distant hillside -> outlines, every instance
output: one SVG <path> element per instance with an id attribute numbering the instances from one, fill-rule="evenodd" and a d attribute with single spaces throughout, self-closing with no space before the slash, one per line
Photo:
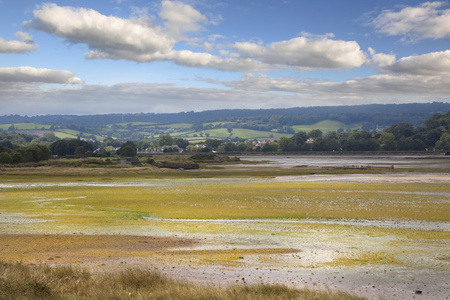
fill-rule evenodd
<path id="1" fill-rule="evenodd" d="M 394 123 L 407 122 L 419 126 L 434 113 L 450 111 L 450 103 L 433 102 L 424 104 L 419 103 L 409 104 L 381 104 L 346 106 L 306 107 L 283 109 L 265 109 L 251 110 L 247 109 L 223 110 L 215 110 L 199 112 L 189 112 L 158 114 L 154 113 L 119 114 L 85 115 L 56 115 L 24 116 L 16 115 L 0 116 L 0 124 L 27 123 L 58 125 L 101 126 L 120 123 L 143 122 L 150 122 L 159 124 L 188 123 L 222 122 L 229 121 L 244 121 L 254 124 L 272 122 L 274 126 L 310 125 L 325 120 L 340 122 L 346 124 L 366 123 L 365 127 L 384 126 L 389 126 Z"/>
<path id="2" fill-rule="evenodd" d="M 412 123 L 415 127 L 422 126 L 425 120 L 437 113 L 445 113 L 450 111 L 450 103 L 430 103 L 426 104 L 370 105 L 327 107 L 318 107 L 279 109 L 239 110 L 216 110 L 200 112 L 189 112 L 166 114 L 143 113 L 133 114 L 78 115 L 65 115 L 27 116 L 12 115 L 0 117 L 0 132 L 16 131 L 25 134 L 43 136 L 51 131 L 57 138 L 81 138 L 90 140 L 103 141 L 107 136 L 122 141 L 156 140 L 161 134 L 169 134 L 174 137 L 186 139 L 192 142 L 201 142 L 208 138 L 224 140 L 257 139 L 278 139 L 291 136 L 299 131 L 308 132 L 317 128 L 324 133 L 332 131 L 340 132 L 344 131 L 361 130 L 370 131 L 378 129 L 382 130 L 394 124 L 401 123 Z"/>

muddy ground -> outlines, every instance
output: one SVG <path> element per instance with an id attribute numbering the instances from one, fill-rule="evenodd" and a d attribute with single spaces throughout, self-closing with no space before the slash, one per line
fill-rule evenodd
<path id="1" fill-rule="evenodd" d="M 363 220 L 323 220 L 271 221 L 264 220 L 252 222 L 244 220 L 177 220 L 148 218 L 141 227 L 119 228 L 70 228 L 50 230 L 52 224 L 48 224 L 44 233 L 36 227 L 44 221 L 38 217 L 28 218 L 20 214 L 0 213 L 0 259 L 6 261 L 19 261 L 29 264 L 67 265 L 80 266 L 94 272 L 107 272 L 130 267 L 136 267 L 155 270 L 174 278 L 214 286 L 240 285 L 261 283 L 280 284 L 301 288 L 314 288 L 343 290 L 373 299 L 450 299 L 450 250 L 449 239 L 434 239 L 427 237 L 431 234 L 450 234 L 450 222 L 390 222 Z M 450 185 L 450 174 L 411 174 L 403 173 L 388 175 L 297 176 L 269 179 L 275 181 L 326 181 L 331 180 L 381 182 L 385 181 L 408 182 L 429 182 Z M 417 230 L 427 238 L 408 239 L 408 229 L 413 233 Z M 335 263 L 354 254 L 352 262 Z M 360 253 L 373 255 L 360 257 Z M 394 230 L 403 230 L 401 235 Z M 357 260 L 367 260 L 363 264 Z"/>

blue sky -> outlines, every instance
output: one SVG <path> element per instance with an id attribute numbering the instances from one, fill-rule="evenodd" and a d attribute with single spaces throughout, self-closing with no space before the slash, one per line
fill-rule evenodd
<path id="1" fill-rule="evenodd" d="M 0 0 L 0 115 L 83 114 L 199 111 L 228 108 L 276 108 L 383 103 L 450 102 L 450 3 L 446 1 L 403 1 L 319 0 L 313 1 L 287 0 L 223 1 L 217 0 L 155 1 L 133 0 L 64 0 L 49 2 L 26 0 Z"/>

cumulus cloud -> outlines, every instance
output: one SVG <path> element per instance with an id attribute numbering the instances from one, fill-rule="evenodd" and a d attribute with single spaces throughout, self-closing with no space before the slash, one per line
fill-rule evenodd
<path id="1" fill-rule="evenodd" d="M 178 40 L 164 29 L 148 22 L 148 20 L 140 19 L 124 19 L 116 17 L 103 15 L 94 10 L 90 9 L 67 7 L 61 7 L 55 4 L 46 4 L 39 9 L 34 11 L 34 19 L 24 24 L 32 27 L 64 38 L 71 43 L 78 43 L 87 44 L 91 50 L 84 55 L 88 59 L 121 59 L 142 62 L 147 62 L 167 60 L 171 60 L 180 65 L 199 67 L 209 67 L 227 70 L 231 70 L 231 66 L 236 66 L 241 70 L 256 70 L 254 65 L 261 65 L 257 62 L 249 65 L 248 61 L 237 62 L 226 60 L 208 53 L 194 52 L 187 50 L 177 51 L 172 48 Z M 175 31 L 192 31 L 197 29 L 197 22 L 202 21 L 206 18 L 190 6 L 177 2 L 166 1 L 162 2 L 161 17 L 166 20 L 166 26 Z"/>
<path id="2" fill-rule="evenodd" d="M 76 77 L 74 73 L 68 71 L 62 70 L 41 69 L 25 66 L 21 67 L 0 68 L 0 82 L 32 83 L 46 83 L 69 84 L 82 84 L 83 82 L 80 78 Z"/>
<path id="3" fill-rule="evenodd" d="M 34 19 L 24 24 L 39 30 L 62 37 L 71 43 L 78 43 L 87 44 L 91 50 L 84 55 L 88 59 L 120 59 L 140 62 L 171 61 L 183 66 L 199 67 L 230 71 L 243 71 L 248 72 L 266 70 L 273 68 L 326 69 L 337 69 L 359 67 L 365 62 L 366 58 L 358 43 L 353 41 L 332 40 L 332 35 L 316 36 L 307 35 L 289 40 L 272 43 L 266 46 L 249 42 L 237 43 L 232 46 L 235 52 L 220 51 L 221 55 L 231 53 L 226 57 L 213 55 L 207 52 L 194 52 L 190 50 L 175 50 L 174 45 L 181 40 L 181 33 L 193 32 L 199 29 L 199 24 L 207 21 L 206 17 L 189 5 L 174 1 L 164 0 L 161 5 L 160 19 L 165 20 L 165 27 L 160 27 L 150 22 L 150 18 L 143 18 L 125 19 L 112 16 L 106 16 L 92 9 L 61 7 L 55 4 L 46 4 L 34 11 Z M 215 40 L 223 37 L 219 35 L 210 35 L 208 42 L 196 43 L 208 51 L 213 51 Z"/>
<path id="4" fill-rule="evenodd" d="M 22 32 L 21 33 L 20 31 L 16 33 L 16 37 L 20 38 L 19 39 L 25 43 L 30 44 L 34 43 L 33 39 L 28 33 Z"/>
<path id="5" fill-rule="evenodd" d="M 141 61 L 148 61 L 172 50 L 175 40 L 164 32 L 162 28 L 150 23 L 144 19 L 124 19 L 112 16 L 105 16 L 94 10 L 90 9 L 67 7 L 61 7 L 55 4 L 44 4 L 41 8 L 34 11 L 34 20 L 25 23 L 26 26 L 31 26 L 36 29 L 64 38 L 71 43 L 80 43 L 87 44 L 92 51 L 86 54 L 86 58 L 99 58 L 122 59 Z"/>
<path id="6" fill-rule="evenodd" d="M 385 70 L 395 73 L 401 73 L 417 75 L 438 75 L 445 74 L 450 76 L 450 50 L 445 50 L 447 51 L 429 53 L 422 55 L 411 56 L 402 58 L 396 62 L 390 65 L 386 66 Z"/>
<path id="7" fill-rule="evenodd" d="M 16 36 L 19 40 L 5 40 L 1 38 L 0 39 L 0 53 L 23 53 L 36 50 L 38 49 L 38 46 L 33 44 L 34 42 L 31 36 L 28 34 L 24 32 L 18 32 L 17 31 Z"/>
<path id="8" fill-rule="evenodd" d="M 372 24 L 378 32 L 392 36 L 404 36 L 403 41 L 425 39 L 429 38 L 434 39 L 446 38 L 450 37 L 450 9 L 444 9 L 446 2 L 436 1 L 438 2 L 427 2 L 415 7 L 405 7 L 398 11 L 390 10 L 385 10 L 372 21 Z"/>
<path id="9" fill-rule="evenodd" d="M 329 38 L 329 36 L 316 37 L 302 36 L 290 40 L 275 42 L 265 46 L 260 43 L 241 42 L 235 43 L 233 48 L 240 53 L 242 57 L 247 58 L 258 59 L 267 64 L 295 67 L 302 69 L 309 69 L 313 68 L 324 69 L 338 69 L 356 67 L 360 67 L 366 61 L 366 57 L 364 53 L 357 42 L 351 41 L 334 40 Z"/>
<path id="10" fill-rule="evenodd" d="M 177 51 L 172 48 L 178 40 L 161 28 L 142 19 L 124 19 L 116 17 L 103 15 L 91 9 L 65 7 L 61 7 L 55 4 L 46 4 L 34 12 L 34 19 L 24 25 L 65 38 L 68 42 L 87 44 L 91 50 L 84 55 L 88 59 L 121 59 L 142 62 L 162 61 L 167 60 L 173 61 L 177 64 L 185 66 L 214 68 L 222 70 L 237 71 L 257 71 L 265 68 L 263 63 L 247 59 L 222 58 L 206 52 L 195 52 L 188 50 Z M 189 31 L 194 30 L 197 22 L 203 19 L 202 15 L 197 14 L 194 9 L 178 2 L 163 1 L 163 15 L 167 20 L 167 25 L 175 30 L 179 25 Z M 189 15 L 184 21 L 178 21 L 183 12 Z"/>
<path id="11" fill-rule="evenodd" d="M 264 63 L 256 60 L 251 59 L 233 58 L 223 58 L 206 53 L 200 53 L 194 52 L 187 50 L 183 50 L 179 51 L 174 51 L 167 55 L 166 59 L 169 59 L 173 61 L 177 64 L 185 66 L 198 67 L 203 67 L 212 68 L 225 71 L 242 71 L 246 72 L 267 70 L 270 69 L 270 65 Z"/>
<path id="12" fill-rule="evenodd" d="M 392 65 L 396 62 L 396 56 L 395 54 L 391 54 L 377 53 L 374 49 L 369 47 L 368 51 L 370 55 L 370 59 L 368 59 L 368 63 L 376 67 L 380 68 Z"/>
<path id="13" fill-rule="evenodd" d="M 163 0 L 161 4 L 161 10 L 159 14 L 161 19 L 165 20 L 165 28 L 171 31 L 176 33 L 187 32 L 191 32 L 199 30 L 199 23 L 207 21 L 207 17 L 202 14 L 191 6 L 180 2 L 176 1 Z"/>

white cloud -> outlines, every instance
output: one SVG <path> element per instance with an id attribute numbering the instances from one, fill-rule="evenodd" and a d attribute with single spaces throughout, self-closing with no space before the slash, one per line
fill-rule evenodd
<path id="1" fill-rule="evenodd" d="M 260 43 L 241 42 L 234 45 L 234 49 L 242 54 L 240 55 L 246 58 L 259 59 L 266 64 L 294 67 L 302 69 L 338 69 L 356 67 L 360 67 L 366 60 L 366 56 L 356 41 L 346 41 L 329 39 L 329 35 L 326 36 L 318 37 L 303 36 L 284 41 L 275 42 L 265 46 Z"/>
<path id="2" fill-rule="evenodd" d="M 34 11 L 34 19 L 25 24 L 39 30 L 62 37 L 72 43 L 80 43 L 87 44 L 92 51 L 86 55 L 89 58 L 97 58 L 124 59 L 138 61 L 143 61 L 170 51 L 176 41 L 164 32 L 163 29 L 142 19 L 124 19 L 112 16 L 105 16 L 94 10 L 90 9 L 66 7 L 61 7 L 55 4 L 45 4 L 39 9 Z"/>
<path id="3" fill-rule="evenodd" d="M 416 7 L 405 7 L 399 11 L 389 10 L 384 11 L 371 22 L 378 32 L 393 36 L 406 36 L 405 41 L 412 40 L 425 39 L 429 38 L 434 39 L 446 38 L 450 37 L 450 9 L 444 9 L 442 8 L 447 2 L 436 1 L 438 2 L 426 2 Z"/>
<path id="4" fill-rule="evenodd" d="M 377 53 L 374 49 L 369 47 L 368 52 L 369 50 L 370 55 L 370 59 L 368 61 L 369 64 L 379 68 L 389 66 L 395 63 L 396 61 L 396 55 L 394 54 L 389 54 Z"/>
<path id="5" fill-rule="evenodd" d="M 423 55 L 411 56 L 402 58 L 396 62 L 390 65 L 386 66 L 385 70 L 395 73 L 401 73 L 419 75 L 435 75 L 446 74 L 450 76 L 450 50 L 445 50 L 447 51 L 428 53 Z"/>
<path id="6" fill-rule="evenodd" d="M 17 38 L 18 38 L 25 43 L 30 44 L 34 43 L 33 39 L 28 33 L 22 32 L 21 33 L 20 31 L 15 34 Z"/>
<path id="7" fill-rule="evenodd" d="M 233 71 L 256 71 L 265 68 L 263 63 L 246 59 L 239 59 L 223 58 L 206 53 L 187 50 L 175 51 L 173 47 L 177 40 L 170 35 L 161 28 L 142 19 L 123 19 L 115 17 L 102 15 L 96 11 L 81 8 L 61 7 L 54 4 L 47 4 L 34 12 L 34 19 L 26 24 L 35 28 L 64 38 L 70 42 L 87 44 L 91 50 L 84 55 L 88 59 L 121 59 L 139 62 L 148 62 L 169 60 L 184 66 L 214 68 Z M 163 1 L 163 4 L 172 8 L 178 13 L 186 11 L 192 15 L 188 20 L 188 24 L 193 24 L 195 20 L 202 19 L 183 4 L 176 2 Z M 167 10 L 165 16 L 174 24 L 176 14 L 169 17 Z M 213 36 L 213 40 L 218 38 L 221 36 Z M 212 44 L 204 44 L 208 47 L 212 47 Z"/>
<path id="8" fill-rule="evenodd" d="M 174 36 L 170 35 L 163 29 L 142 19 L 123 19 L 111 16 L 105 16 L 96 11 L 89 9 L 66 7 L 61 7 L 54 4 L 47 4 L 34 12 L 34 19 L 26 24 L 40 30 L 65 38 L 70 42 L 87 44 L 91 50 L 84 55 L 88 59 L 121 59 L 139 62 L 148 62 L 166 60 L 172 60 L 181 65 L 199 67 L 210 67 L 231 70 L 231 66 L 236 65 L 245 70 L 255 70 L 253 66 L 247 67 L 248 62 L 244 61 L 240 63 L 225 61 L 221 58 L 207 53 L 198 53 L 186 50 L 178 51 L 172 49 L 177 40 Z M 162 16 L 167 19 L 166 25 L 174 30 L 181 26 L 187 31 L 194 30 L 198 21 L 203 20 L 203 16 L 189 6 L 178 2 L 163 1 L 163 9 Z"/>
<path id="9" fill-rule="evenodd" d="M 31 36 L 28 34 L 24 32 L 16 32 L 16 37 L 20 39 L 17 41 L 18 40 L 7 41 L 0 38 L 0 53 L 22 53 L 37 50 L 38 46 L 33 44 L 34 42 Z"/>
<path id="10" fill-rule="evenodd" d="M 191 6 L 180 2 L 176 1 L 163 0 L 161 4 L 161 10 L 159 14 L 161 19 L 165 20 L 165 28 L 175 33 L 188 32 L 193 32 L 199 30 L 199 23 L 208 21 L 207 20 L 206 16 L 205 16 Z"/>
<path id="11" fill-rule="evenodd" d="M 174 62 L 179 65 L 187 66 L 192 67 L 200 67 L 211 68 L 226 71 L 240 71 L 247 72 L 267 70 L 271 68 L 269 65 L 256 60 L 251 59 L 233 58 L 224 58 L 220 57 L 207 53 L 203 53 L 193 52 L 189 50 L 182 50 L 178 51 L 173 51 L 169 53 L 160 59 L 170 60 Z"/>
<path id="12" fill-rule="evenodd" d="M 144 18 L 124 19 L 112 16 L 105 16 L 91 9 L 67 7 L 61 7 L 55 4 L 46 4 L 34 11 L 34 19 L 25 24 L 35 28 L 61 37 L 72 43 L 78 43 L 87 44 L 91 50 L 84 55 L 88 59 L 121 59 L 139 62 L 172 61 L 183 66 L 199 67 L 230 71 L 259 71 L 274 68 L 325 69 L 338 69 L 362 66 L 366 58 L 357 42 L 351 41 L 331 40 L 332 35 L 316 36 L 309 35 L 289 40 L 272 43 L 266 46 L 253 43 L 237 43 L 232 47 L 240 53 L 232 53 L 227 57 L 216 56 L 206 52 L 195 52 L 188 50 L 173 50 L 174 46 L 181 38 L 178 32 L 189 32 L 197 30 L 199 22 L 206 22 L 206 17 L 190 6 L 179 2 L 163 0 L 160 17 L 166 20 L 165 26 L 173 32 L 168 31 L 150 22 L 150 18 Z M 210 51 L 214 49 L 214 42 L 223 36 L 217 35 L 210 35 L 207 42 L 193 44 Z M 227 53 L 222 47 L 220 54 Z"/>
<path id="13" fill-rule="evenodd" d="M 68 71 L 62 70 L 41 69 L 25 66 L 23 67 L 18 67 L 0 68 L 0 82 L 6 82 L 29 83 L 46 83 L 69 84 L 82 84 L 83 82 L 80 78 L 76 77 L 74 73 Z"/>

